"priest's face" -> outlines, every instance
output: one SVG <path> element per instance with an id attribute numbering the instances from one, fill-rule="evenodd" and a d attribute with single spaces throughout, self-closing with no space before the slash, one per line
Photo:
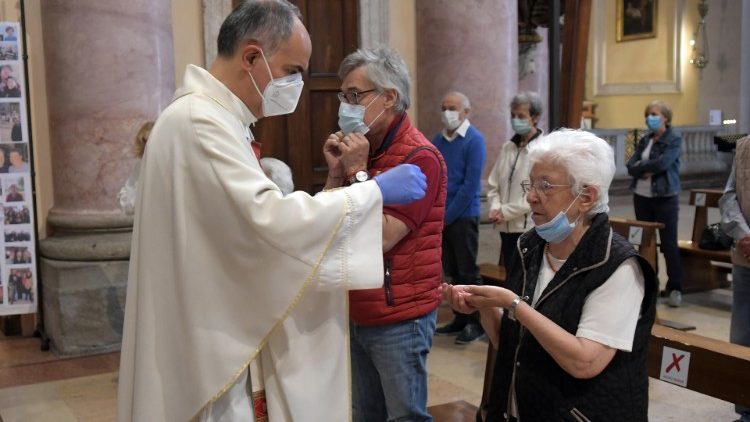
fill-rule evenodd
<path id="1" fill-rule="evenodd" d="M 290 36 L 287 40 L 281 43 L 276 51 L 271 54 L 260 45 L 256 44 L 247 44 L 242 51 L 243 57 L 243 66 L 247 66 L 246 91 L 246 104 L 255 117 L 262 117 L 262 99 L 261 95 L 271 80 L 285 77 L 293 74 L 306 72 L 308 66 L 312 48 L 309 34 L 301 21 L 296 20 Z M 257 87 L 257 91 L 253 83 L 253 79 Z"/>

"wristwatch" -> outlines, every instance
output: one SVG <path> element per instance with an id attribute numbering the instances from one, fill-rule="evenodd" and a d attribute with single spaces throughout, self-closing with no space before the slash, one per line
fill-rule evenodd
<path id="1" fill-rule="evenodd" d="M 355 183 L 367 181 L 369 179 L 369 175 L 367 171 L 363 170 L 359 170 L 351 176 L 348 180 L 349 184 L 353 184 Z"/>
<path id="2" fill-rule="evenodd" d="M 529 296 L 520 297 L 522 296 L 517 296 L 512 302 L 510 306 L 507 308 L 508 314 L 508 318 L 513 321 L 516 321 L 515 312 L 517 306 L 523 301 L 529 300 Z"/>

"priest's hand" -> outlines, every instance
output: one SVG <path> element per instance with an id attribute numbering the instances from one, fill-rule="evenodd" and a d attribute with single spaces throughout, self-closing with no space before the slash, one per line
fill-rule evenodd
<path id="1" fill-rule="evenodd" d="M 411 203 L 424 197 L 426 192 L 427 183 L 426 178 L 418 166 L 411 164 L 401 164 L 375 176 L 374 179 L 377 183 L 381 191 L 384 205 L 402 205 Z"/>

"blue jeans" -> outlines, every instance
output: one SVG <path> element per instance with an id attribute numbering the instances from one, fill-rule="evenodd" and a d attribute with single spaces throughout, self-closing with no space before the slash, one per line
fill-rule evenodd
<path id="1" fill-rule="evenodd" d="M 437 309 L 427 314 L 417 318 L 393 324 L 378 326 L 363 326 L 350 322 L 352 371 L 352 388 L 353 422 L 414 421 L 432 421 L 432 417 L 426 412 L 427 394 L 427 357 L 432 345 L 432 338 L 436 324 Z"/>
<path id="2" fill-rule="evenodd" d="M 665 229 L 659 229 L 660 247 L 665 259 L 668 280 L 666 286 L 667 291 L 675 290 L 682 291 L 682 286 L 683 272 L 678 245 L 678 235 L 679 195 L 663 197 L 653 197 L 649 198 L 634 194 L 634 205 L 635 215 L 637 220 L 653 222 L 659 222 L 665 225 Z"/>
<path id="3" fill-rule="evenodd" d="M 750 268 L 734 265 L 732 273 L 733 298 L 730 331 L 730 342 L 745 346 L 750 346 Z M 750 408 L 736 405 L 734 410 L 742 416 L 741 420 L 750 422 Z"/>

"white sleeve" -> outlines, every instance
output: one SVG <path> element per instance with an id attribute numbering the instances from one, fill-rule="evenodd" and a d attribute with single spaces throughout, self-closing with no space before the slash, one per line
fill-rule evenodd
<path id="1" fill-rule="evenodd" d="M 637 322 L 640 316 L 641 305 L 645 292 L 645 284 L 642 272 L 636 258 L 630 258 L 621 264 L 605 283 L 590 293 L 585 302 L 577 331 L 576 336 L 598 342 L 607 346 L 628 352 L 632 350 L 633 339 Z"/>
<path id="2" fill-rule="evenodd" d="M 363 183 L 358 183 L 346 188 L 337 190 L 336 194 L 346 195 L 347 199 L 348 211 L 339 233 L 333 240 L 326 257 L 321 263 L 316 276 L 316 291 L 369 289 L 381 287 L 383 283 L 384 269 L 382 255 L 382 199 L 375 181 L 371 180 Z"/>

